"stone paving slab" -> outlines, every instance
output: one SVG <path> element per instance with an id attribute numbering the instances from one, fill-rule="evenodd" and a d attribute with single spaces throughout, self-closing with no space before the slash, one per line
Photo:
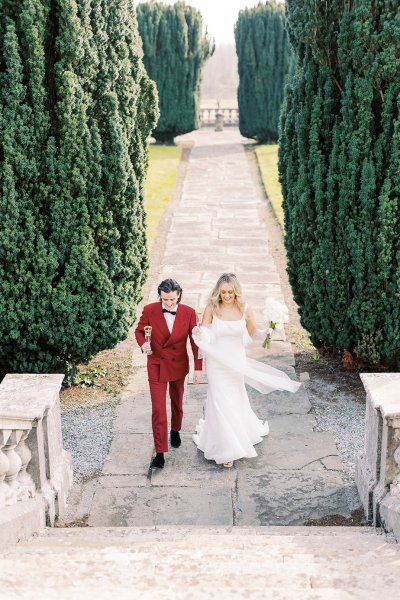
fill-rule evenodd
<path id="1" fill-rule="evenodd" d="M 286 392 L 280 391 L 273 392 L 265 396 L 254 390 L 248 387 L 247 390 L 252 405 L 261 419 L 268 419 L 272 416 L 277 415 L 307 415 L 311 409 L 311 404 L 309 400 L 308 395 L 305 389 L 301 387 L 297 392 L 289 396 Z"/>
<path id="2" fill-rule="evenodd" d="M 95 495 L 89 521 L 90 526 L 101 526 L 116 527 L 158 525 L 173 525 L 177 523 L 196 526 L 205 525 L 232 525 L 232 498 L 231 487 L 222 487 L 212 488 L 151 486 L 152 487 L 110 488 L 97 489 Z"/>
<path id="3" fill-rule="evenodd" d="M 98 485 L 104 488 L 122 488 L 143 487 L 149 485 L 149 481 L 147 473 L 143 473 L 139 475 L 105 475 L 101 476 L 98 480 Z"/>
<path id="4" fill-rule="evenodd" d="M 282 435 L 282 433 L 273 429 L 274 422 L 272 419 L 270 423 L 271 430 L 270 434 L 265 438 L 263 442 L 256 446 L 258 457 L 251 461 L 246 461 L 244 468 L 249 469 L 265 469 L 266 462 L 268 465 L 268 469 L 296 469 L 301 470 L 313 463 L 317 463 L 323 459 L 330 457 L 338 457 L 338 453 L 337 448 L 330 434 L 325 432 L 300 432 L 297 428 Z M 318 468 L 323 469 L 322 464 Z"/>
<path id="5" fill-rule="evenodd" d="M 152 435 L 147 434 L 116 433 L 112 442 L 109 454 L 104 464 L 103 471 L 103 475 L 140 475 L 148 472 L 149 464 L 151 459 L 153 442 Z"/>
<path id="6" fill-rule="evenodd" d="M 75 482 L 68 496 L 68 503 L 62 519 L 61 521 L 67 523 L 74 522 L 78 520 L 83 520 L 87 518 L 92 506 L 93 498 L 98 485 L 98 479 L 90 479 L 86 481 Z"/>
<path id="7" fill-rule="evenodd" d="M 259 274 L 256 269 L 245 269 L 241 270 L 238 262 L 235 271 L 237 275 L 240 279 L 241 283 L 246 285 L 255 284 L 259 284 Z M 280 279 L 279 274 L 271 269 L 268 273 L 268 277 L 269 285 L 274 286 L 274 287 L 270 289 L 276 290 L 275 285 L 280 285 Z M 208 281 L 210 277 L 204 276 L 203 279 Z"/>
<path id="8" fill-rule="evenodd" d="M 315 430 L 317 425 L 315 416 L 311 414 L 282 414 L 270 416 L 268 419 L 271 431 L 275 435 L 285 436 L 287 434 L 295 432 L 298 434 L 311 435 Z"/>
<path id="9" fill-rule="evenodd" d="M 127 396 L 125 401 L 118 406 L 114 423 L 114 433 L 131 434 L 152 434 L 151 413 L 151 403 L 147 389 L 143 394 Z M 183 430 L 193 432 L 195 426 L 203 415 L 203 407 L 206 390 L 198 390 L 197 395 L 194 389 L 189 397 L 185 398 L 184 405 Z M 167 406 L 168 419 L 170 423 L 170 404 L 168 401 Z M 195 387 L 190 385 L 189 390 Z"/>
<path id="10" fill-rule="evenodd" d="M 197 409 L 184 410 L 184 414 L 183 418 L 182 429 L 183 434 L 188 434 L 192 435 L 195 430 L 200 418 L 204 418 L 204 407 L 202 406 Z"/>
<path id="11" fill-rule="evenodd" d="M 236 483 L 237 472 L 232 469 L 227 469 L 220 465 L 216 465 L 214 461 L 207 461 L 192 440 L 190 435 L 184 434 L 182 437 L 182 446 L 178 449 L 172 449 L 168 454 L 168 458 L 164 470 L 153 470 L 151 474 L 151 485 L 155 486 L 200 487 L 210 487 L 214 488 L 221 487 L 232 489 Z"/>
<path id="12" fill-rule="evenodd" d="M 302 524 L 308 519 L 315 519 L 325 515 L 338 514 L 348 518 L 359 505 L 358 494 L 354 485 L 346 481 L 341 472 L 321 470 L 271 469 L 266 470 L 262 468 L 258 470 L 246 469 L 238 470 L 238 482 L 237 486 L 238 494 L 236 513 L 237 524 L 241 526 L 292 525 Z"/>
<path id="13" fill-rule="evenodd" d="M 148 401 L 146 405 L 140 406 L 134 406 L 134 396 L 132 399 L 132 403 L 129 403 L 129 399 L 122 405 L 120 407 L 114 426 L 114 433 L 145 434 L 152 434 L 151 415 L 151 405 Z M 127 411 L 123 410 L 126 406 L 131 410 Z"/>
<path id="14" fill-rule="evenodd" d="M 343 467 L 343 465 L 338 455 L 333 455 L 329 456 L 323 457 L 319 460 L 323 465 L 325 469 L 330 470 L 342 471 Z"/>

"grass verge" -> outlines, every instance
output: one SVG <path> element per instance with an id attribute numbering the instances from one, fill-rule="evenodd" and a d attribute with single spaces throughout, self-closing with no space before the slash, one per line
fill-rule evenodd
<path id="1" fill-rule="evenodd" d="M 277 220 L 283 229 L 284 223 L 284 215 L 282 207 L 282 194 L 278 176 L 278 144 L 272 145 L 260 145 L 255 147 L 255 151 L 257 158 L 265 191 L 271 203 Z"/>
<path id="2" fill-rule="evenodd" d="M 151 249 L 156 233 L 158 224 L 162 215 L 172 198 L 173 190 L 176 183 L 178 168 L 182 153 L 182 146 L 175 146 L 151 145 L 149 148 L 149 167 L 145 187 L 145 208 L 147 215 L 147 224 L 148 246 Z"/>

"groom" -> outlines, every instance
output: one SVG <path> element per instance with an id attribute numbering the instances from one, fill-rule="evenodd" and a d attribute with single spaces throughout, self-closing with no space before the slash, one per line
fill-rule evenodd
<path id="1" fill-rule="evenodd" d="M 170 442 L 173 447 L 178 448 L 181 444 L 180 432 L 182 423 L 183 412 L 182 408 L 185 378 L 189 371 L 189 359 L 187 351 L 187 341 L 189 337 L 194 357 L 195 370 L 193 383 L 198 384 L 201 378 L 202 362 L 198 355 L 198 349 L 192 338 L 192 330 L 196 325 L 196 314 L 193 308 L 186 305 L 180 304 L 182 289 L 174 279 L 165 279 L 158 287 L 159 301 L 145 306 L 135 332 L 136 339 L 143 352 L 147 354 L 147 364 L 148 376 L 152 406 L 152 426 L 156 455 L 153 459 L 150 468 L 163 468 L 165 463 L 164 452 L 168 452 L 168 430 L 166 404 L 166 396 L 168 383 L 171 402 L 171 423 Z M 146 326 L 151 326 L 151 340 L 146 342 L 145 331 Z"/>

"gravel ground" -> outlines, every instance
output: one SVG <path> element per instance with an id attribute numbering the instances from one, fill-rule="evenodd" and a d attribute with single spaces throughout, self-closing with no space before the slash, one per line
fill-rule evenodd
<path id="1" fill-rule="evenodd" d="M 79 407 L 63 413 L 61 417 L 64 448 L 72 453 L 74 477 L 77 480 L 93 475 L 102 468 L 110 447 L 113 435 L 113 422 L 115 411 L 115 404 L 108 403 L 95 406 Z"/>
<path id="2" fill-rule="evenodd" d="M 351 478 L 355 478 L 355 465 L 358 454 L 364 447 L 365 423 L 365 405 L 349 394 L 338 392 L 336 386 L 323 381 L 323 394 L 321 394 L 321 380 L 312 380 L 306 385 L 312 407 L 312 411 L 315 415 L 317 422 L 317 431 L 326 431 L 332 433 L 342 461 L 345 473 Z"/>

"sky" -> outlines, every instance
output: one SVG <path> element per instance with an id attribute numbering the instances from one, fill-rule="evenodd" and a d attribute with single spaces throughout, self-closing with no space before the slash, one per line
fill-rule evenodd
<path id="1" fill-rule="evenodd" d="M 234 43 L 234 35 L 233 31 L 239 11 L 244 8 L 254 6 L 258 4 L 260 0 L 186 0 L 188 4 L 199 9 L 203 16 L 203 25 L 207 27 L 210 36 L 215 38 L 216 44 L 223 44 Z M 173 4 L 175 0 L 162 0 L 167 3 Z"/>

